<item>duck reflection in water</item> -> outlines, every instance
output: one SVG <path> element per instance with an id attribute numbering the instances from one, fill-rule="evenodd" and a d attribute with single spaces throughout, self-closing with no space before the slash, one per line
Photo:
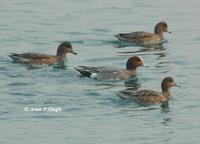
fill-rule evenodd
<path id="1" fill-rule="evenodd" d="M 126 88 L 127 86 L 127 89 L 135 91 L 139 89 L 141 87 L 141 83 L 138 78 L 139 77 L 134 77 L 132 78 L 131 78 L 125 81 L 124 84 Z"/>
<path id="2" fill-rule="evenodd" d="M 136 44 L 128 42 L 121 41 L 117 41 L 113 42 L 113 46 L 116 48 L 122 48 L 136 46 L 142 47 L 148 49 L 161 49 L 165 46 L 162 45 L 164 44 L 168 41 L 167 40 L 163 40 L 158 43 L 154 44 Z"/>

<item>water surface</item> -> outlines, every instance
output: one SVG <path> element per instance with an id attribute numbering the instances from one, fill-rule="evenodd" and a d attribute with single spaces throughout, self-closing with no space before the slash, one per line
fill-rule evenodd
<path id="1" fill-rule="evenodd" d="M 133 143 L 142 144 L 158 144 L 162 143 L 167 144 L 186 144 L 191 143 L 196 144 L 200 143 L 199 135 L 200 131 L 200 118 L 199 114 L 200 108 L 199 86 L 200 80 L 199 74 L 200 68 L 199 64 L 200 60 L 199 54 L 200 34 L 199 24 L 200 12 L 199 8 L 200 4 L 199 0 L 183 1 L 163 0 L 158 1 L 150 0 L 128 0 L 124 1 L 118 0 L 113 1 L 103 0 L 99 1 L 91 0 L 61 0 L 57 1 L 51 0 L 8 0 L 0 2 L 0 51 L 0 85 L 1 89 L 0 94 L 0 118 L 1 130 L 0 143 L 17 144 L 21 143 L 38 144 L 50 143 L 85 144 L 119 144 L 124 143 L 129 144 Z M 129 83 L 121 81 L 113 82 L 100 82 L 86 78 L 79 77 L 79 73 L 74 70 L 72 66 L 81 65 L 101 66 L 101 65 L 121 67 L 125 67 L 126 60 L 133 55 L 141 55 L 150 68 L 138 68 L 139 75 Z M 141 88 L 151 88 L 159 91 L 162 78 L 169 75 L 173 77 L 182 87 L 172 89 L 173 97 L 170 101 L 169 106 L 169 110 L 164 111 L 157 105 L 148 107 L 140 106 L 135 103 L 120 98 L 116 95 L 117 91 L 124 89 L 131 86 L 136 89 Z M 55 54 L 56 48 L 61 42 L 67 40 L 71 41 L 75 50 L 79 54 L 76 56 L 67 54 L 68 60 L 64 69 L 59 69 L 51 67 L 44 67 L 40 69 L 34 69 L 20 64 L 12 63 L 11 59 L 6 56 L 11 52 L 27 52 L 29 51 Z M 138 46 L 127 46 L 123 47 L 112 35 L 122 32 L 127 32 L 141 30 L 152 31 L 155 24 L 160 21 L 166 21 L 172 34 L 165 34 L 166 41 L 161 48 L 153 49 L 148 49 Z M 25 112 L 24 107 L 62 107 L 62 112 Z"/>

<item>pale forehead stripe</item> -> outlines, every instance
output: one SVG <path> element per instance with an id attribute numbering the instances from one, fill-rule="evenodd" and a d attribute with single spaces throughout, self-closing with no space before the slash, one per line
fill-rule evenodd
<path id="1" fill-rule="evenodd" d="M 143 58 L 140 56 L 136 56 L 139 57 L 141 60 L 142 61 L 144 62 Z"/>

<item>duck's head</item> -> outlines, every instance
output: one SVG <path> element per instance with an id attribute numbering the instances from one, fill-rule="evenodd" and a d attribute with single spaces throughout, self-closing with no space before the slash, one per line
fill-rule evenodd
<path id="1" fill-rule="evenodd" d="M 162 35 L 163 31 L 164 32 L 172 33 L 168 30 L 168 26 L 166 22 L 160 22 L 157 24 L 156 25 L 154 29 L 155 34 Z"/>
<path id="2" fill-rule="evenodd" d="M 162 82 L 161 85 L 162 91 L 164 92 L 168 91 L 171 87 L 176 86 L 178 86 L 172 77 L 168 76 L 169 77 L 165 77 Z"/>
<path id="3" fill-rule="evenodd" d="M 76 55 L 77 53 L 73 51 L 73 50 L 72 46 L 70 42 L 67 41 L 62 43 L 58 46 L 57 53 L 56 55 L 59 57 L 66 57 L 64 56 L 68 53 L 71 53 Z"/>
<path id="4" fill-rule="evenodd" d="M 144 61 L 142 57 L 138 56 L 134 56 L 130 58 L 129 58 L 126 64 L 126 69 L 129 70 L 134 70 L 138 67 L 141 66 L 145 66 L 144 63 Z"/>

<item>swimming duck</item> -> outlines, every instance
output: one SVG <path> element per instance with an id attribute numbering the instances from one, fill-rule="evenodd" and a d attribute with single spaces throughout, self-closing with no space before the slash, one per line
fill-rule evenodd
<path id="1" fill-rule="evenodd" d="M 157 24 L 156 25 L 154 29 L 154 33 L 145 32 L 143 31 L 139 31 L 128 33 L 122 33 L 115 35 L 116 38 L 123 41 L 131 42 L 137 44 L 154 44 L 162 42 L 163 38 L 163 33 L 166 32 L 170 33 L 172 32 L 168 31 L 168 27 L 166 22 L 160 22 Z"/>
<path id="2" fill-rule="evenodd" d="M 162 82 L 161 84 L 162 92 L 158 92 L 153 90 L 139 90 L 135 91 L 131 90 L 131 88 L 124 90 L 123 90 L 119 92 L 119 96 L 123 98 L 134 100 L 139 103 L 148 104 L 154 104 L 163 102 L 167 102 L 170 97 L 171 97 L 170 88 L 174 86 L 178 86 L 175 82 L 173 78 L 171 77 L 165 77 Z"/>
<path id="3" fill-rule="evenodd" d="M 14 60 L 13 61 L 21 63 L 30 64 L 44 64 L 51 65 L 57 63 L 58 63 L 64 60 L 65 56 L 67 53 L 71 53 L 76 55 L 77 53 L 73 51 L 72 46 L 70 42 L 67 41 L 62 43 L 58 46 L 57 50 L 57 54 L 55 55 L 50 55 L 38 53 L 24 53 L 20 54 L 12 53 L 8 56 L 10 57 Z"/>
<path id="4" fill-rule="evenodd" d="M 121 69 L 109 67 L 95 67 L 79 66 L 74 68 L 81 73 L 83 77 L 84 76 L 89 77 L 99 80 L 115 80 L 128 79 L 128 78 L 136 76 L 137 72 L 136 73 L 136 68 L 140 66 L 145 66 L 144 64 L 144 60 L 139 56 L 134 56 L 130 58 L 129 58 L 126 64 L 126 69 Z"/>

